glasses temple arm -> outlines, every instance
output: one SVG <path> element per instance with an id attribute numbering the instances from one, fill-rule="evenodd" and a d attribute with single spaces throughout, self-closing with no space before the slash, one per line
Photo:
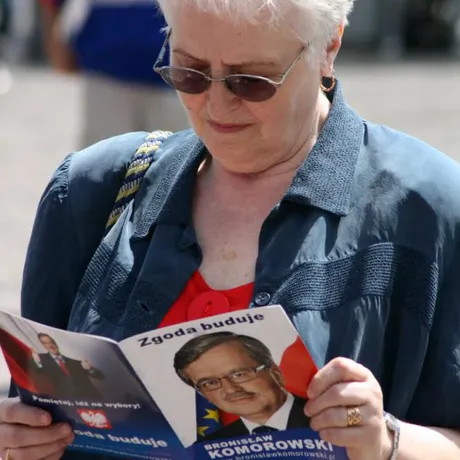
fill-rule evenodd
<path id="1" fill-rule="evenodd" d="M 171 29 L 169 26 L 168 28 L 164 42 L 160 51 L 157 59 L 154 65 L 154 69 L 158 68 L 163 61 L 167 50 L 167 46 L 171 35 Z"/>

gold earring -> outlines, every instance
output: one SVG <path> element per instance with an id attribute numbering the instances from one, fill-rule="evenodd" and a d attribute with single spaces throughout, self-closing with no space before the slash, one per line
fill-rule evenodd
<path id="1" fill-rule="evenodd" d="M 333 71 L 331 76 L 329 77 L 322 77 L 332 81 L 331 82 L 330 84 L 327 88 L 321 81 L 321 89 L 325 94 L 329 93 L 334 90 L 335 87 L 337 82 L 335 75 L 335 72 Z"/>

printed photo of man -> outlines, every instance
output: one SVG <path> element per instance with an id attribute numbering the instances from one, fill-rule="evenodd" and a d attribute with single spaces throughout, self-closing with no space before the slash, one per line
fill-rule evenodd
<path id="1" fill-rule="evenodd" d="M 62 355 L 58 345 L 52 337 L 45 333 L 36 334 L 40 342 L 47 351 L 46 353 L 32 353 L 31 362 L 28 366 L 32 374 L 46 376 L 49 384 L 44 389 L 42 385 L 41 393 L 52 393 L 52 396 L 62 398 L 101 399 L 101 394 L 93 383 L 92 379 L 103 380 L 105 375 L 99 370 L 94 367 L 86 360 L 79 361 Z"/>
<path id="2" fill-rule="evenodd" d="M 278 431 L 296 428 L 309 427 L 309 419 L 304 413 L 305 399 L 293 395 L 286 391 L 282 374 L 274 360 L 270 351 L 262 342 L 255 338 L 226 331 L 202 335 L 189 341 L 175 354 L 174 365 L 176 373 L 186 384 L 194 388 L 210 402 L 222 411 L 239 416 L 238 420 L 205 436 L 201 441 L 208 441 L 259 433 Z"/>

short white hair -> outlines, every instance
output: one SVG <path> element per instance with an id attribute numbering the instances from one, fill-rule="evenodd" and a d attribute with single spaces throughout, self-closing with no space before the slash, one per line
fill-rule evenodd
<path id="1" fill-rule="evenodd" d="M 342 24 L 346 26 L 355 0 L 156 0 L 167 18 L 170 11 L 180 5 L 193 6 L 203 11 L 215 14 L 221 17 L 229 18 L 233 21 L 246 21 L 253 24 L 267 23 L 267 12 L 268 14 L 268 24 L 273 25 L 280 25 L 286 18 L 293 31 L 305 45 L 312 41 L 322 45 L 329 43 L 338 33 L 339 28 Z"/>

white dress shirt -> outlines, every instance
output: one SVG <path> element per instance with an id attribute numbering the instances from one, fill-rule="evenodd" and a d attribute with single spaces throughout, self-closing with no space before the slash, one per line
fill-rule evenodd
<path id="1" fill-rule="evenodd" d="M 250 433 L 256 428 L 260 426 L 266 426 L 282 431 L 286 430 L 290 413 L 294 403 L 294 397 L 289 393 L 287 393 L 287 397 L 285 402 L 264 424 L 260 425 L 245 419 L 241 416 L 241 421 L 243 422 Z"/>

